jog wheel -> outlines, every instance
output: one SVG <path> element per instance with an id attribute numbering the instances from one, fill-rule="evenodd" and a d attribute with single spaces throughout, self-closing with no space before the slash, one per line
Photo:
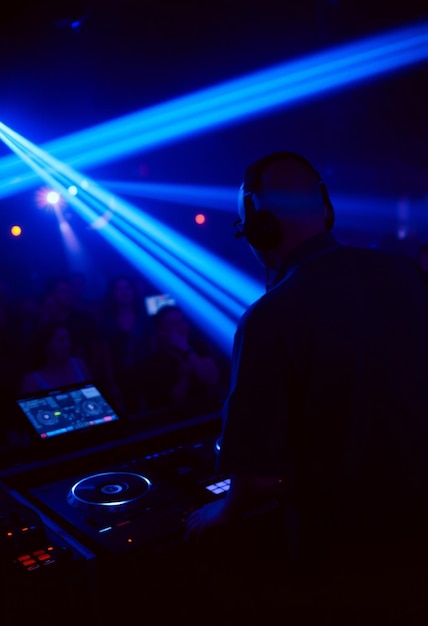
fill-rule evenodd
<path id="1" fill-rule="evenodd" d="M 151 482 L 145 477 L 136 473 L 126 472 L 108 472 L 94 475 L 85 478 L 74 484 L 67 495 L 67 501 L 71 506 L 85 510 L 104 512 L 116 512 L 122 510 L 132 510 L 139 507 L 142 499 L 146 496 L 151 487 Z"/>

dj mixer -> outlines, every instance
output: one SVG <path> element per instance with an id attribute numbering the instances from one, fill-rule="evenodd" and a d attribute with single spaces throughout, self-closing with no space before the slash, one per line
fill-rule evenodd
<path id="1" fill-rule="evenodd" d="M 101 616 L 104 624 L 112 616 L 112 607 L 106 607 L 102 599 L 105 593 L 112 598 L 116 593 L 128 595 L 135 583 L 134 570 L 143 559 L 145 596 L 159 593 L 160 588 L 176 586 L 171 573 L 186 553 L 185 528 L 187 515 L 194 509 L 223 497 L 228 488 L 229 478 L 215 473 L 220 425 L 219 415 L 210 415 L 160 429 L 141 429 L 135 426 L 125 431 L 123 437 L 80 449 L 60 447 L 62 454 L 56 454 L 41 445 L 28 462 L 18 462 L 0 471 L 0 539 L 2 576 L 9 600 L 9 623 L 13 623 L 17 606 L 28 612 L 35 605 L 44 606 L 47 612 L 62 606 L 65 598 L 74 588 L 71 614 L 84 614 Z M 26 585 L 30 591 L 22 595 Z"/>
<path id="2" fill-rule="evenodd" d="M 42 613 L 44 625 L 57 624 L 58 614 L 66 614 L 71 621 L 78 621 L 83 614 L 92 624 L 106 625 L 131 620 L 143 608 L 153 624 L 169 624 L 180 617 L 190 623 L 189 606 L 205 610 L 216 597 L 216 608 L 221 612 L 236 584 L 236 578 L 252 580 L 257 561 L 253 547 L 253 525 L 251 521 L 235 535 L 225 539 L 221 532 L 206 545 L 187 541 L 186 521 L 191 511 L 223 499 L 230 486 L 230 476 L 219 474 L 216 468 L 221 430 L 221 416 L 217 412 L 180 419 L 176 416 L 152 414 L 125 420 L 115 412 L 96 387 L 91 385 L 76 389 L 56 390 L 47 397 L 42 395 L 18 400 L 26 428 L 23 447 L 0 469 L 0 560 L 3 587 L 6 591 L 8 624 L 21 624 L 22 613 L 33 614 L 35 606 Z M 272 530 L 261 525 L 261 536 L 273 538 Z M 223 557 L 230 549 L 232 556 L 223 567 Z M 213 593 L 220 580 L 222 591 Z M 260 519 L 271 519 L 263 514 Z"/>

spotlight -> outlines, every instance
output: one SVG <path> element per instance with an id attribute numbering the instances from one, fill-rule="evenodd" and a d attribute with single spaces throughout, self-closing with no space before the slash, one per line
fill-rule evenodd
<path id="1" fill-rule="evenodd" d="M 44 186 L 38 190 L 35 195 L 35 202 L 38 208 L 48 210 L 52 210 L 59 207 L 63 202 L 60 193 L 51 188 L 47 186 Z"/>
<path id="2" fill-rule="evenodd" d="M 54 191 L 50 191 L 46 196 L 46 201 L 48 204 L 55 205 L 60 201 L 60 196 L 58 192 Z"/>
<path id="3" fill-rule="evenodd" d="M 197 214 L 195 217 L 195 222 L 199 225 L 201 225 L 205 223 L 206 219 L 205 215 L 201 214 Z"/>
<path id="4" fill-rule="evenodd" d="M 11 234 L 15 237 L 19 237 L 22 233 L 22 228 L 18 225 L 13 225 L 10 230 Z"/>

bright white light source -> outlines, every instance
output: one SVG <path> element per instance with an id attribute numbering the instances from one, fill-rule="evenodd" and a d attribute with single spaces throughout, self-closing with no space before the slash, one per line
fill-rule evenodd
<path id="1" fill-rule="evenodd" d="M 46 198 L 47 203 L 54 205 L 58 203 L 60 199 L 60 196 L 58 192 L 54 191 L 51 191 L 47 193 Z"/>

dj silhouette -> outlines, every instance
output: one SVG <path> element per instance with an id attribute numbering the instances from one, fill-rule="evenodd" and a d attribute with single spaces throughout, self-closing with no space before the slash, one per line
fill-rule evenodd
<path id="1" fill-rule="evenodd" d="M 331 234 L 335 215 L 327 190 L 318 172 L 301 156 L 281 151 L 262 158 L 246 170 L 240 194 L 237 236 L 245 238 L 268 273 L 274 273 L 267 292 L 246 311 L 239 323 L 235 339 L 230 390 L 225 406 L 218 470 L 232 476 L 228 496 L 189 515 L 188 540 L 207 539 L 220 529 L 243 527 L 245 519 L 269 502 L 280 502 L 277 546 L 284 545 L 286 557 L 303 567 L 340 562 L 352 568 L 355 563 L 383 562 L 388 553 L 395 559 L 416 557 L 425 541 L 428 518 L 428 418 L 428 289 L 425 277 L 413 259 L 398 254 L 341 245 Z"/>

